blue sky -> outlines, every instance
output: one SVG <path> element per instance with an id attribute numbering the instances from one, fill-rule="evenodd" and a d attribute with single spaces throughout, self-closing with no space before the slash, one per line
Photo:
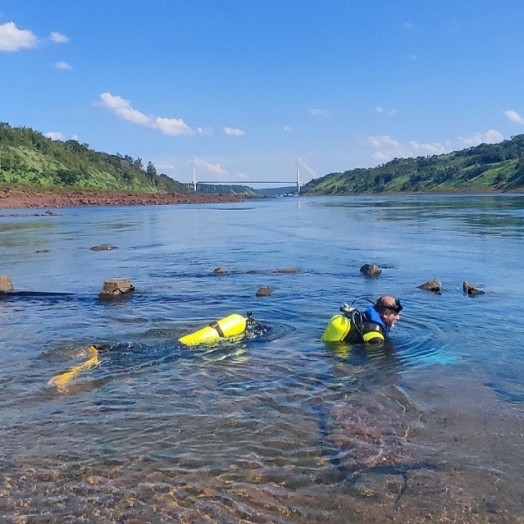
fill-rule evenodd
<path id="1" fill-rule="evenodd" d="M 56 139 L 75 139 L 98 151 L 132 156 L 155 164 L 157 170 L 181 181 L 191 181 L 194 166 L 199 180 L 233 180 L 245 183 L 260 180 L 294 181 L 298 157 L 302 181 L 358 167 L 373 167 L 396 157 L 425 156 L 503 140 L 524 132 L 524 54 L 521 42 L 524 24 L 523 0 L 322 0 L 0 0 L 0 121 L 32 128 Z"/>

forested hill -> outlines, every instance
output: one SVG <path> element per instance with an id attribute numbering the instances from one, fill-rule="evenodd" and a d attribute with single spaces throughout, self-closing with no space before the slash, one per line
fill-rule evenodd
<path id="1" fill-rule="evenodd" d="M 92 150 L 87 144 L 81 144 L 74 140 L 63 141 L 53 140 L 29 128 L 14 128 L 6 123 L 0 123 L 0 183 L 7 186 L 54 190 L 59 189 L 108 190 L 122 191 L 129 190 L 149 192 L 165 191 L 181 193 L 190 191 L 187 185 L 177 182 L 163 174 L 158 175 L 151 161 L 144 170 L 141 159 L 134 159 L 129 156 L 113 155 Z"/>
<path id="2" fill-rule="evenodd" d="M 393 160 L 387 163 L 374 168 L 349 170 L 343 173 L 332 173 L 305 184 L 301 191 L 303 194 L 316 195 L 349 194 L 365 194 L 386 192 L 462 192 L 515 191 L 524 190 L 524 135 L 519 135 L 497 144 L 485 144 L 459 151 L 441 155 Z"/>
<path id="3" fill-rule="evenodd" d="M 16 128 L 0 121 L 0 185 L 26 189 L 59 191 L 76 190 L 121 191 L 186 193 L 194 191 L 187 184 L 176 181 L 164 174 L 158 174 L 155 166 L 151 161 L 144 167 L 142 159 L 118 154 L 114 155 L 92 150 L 88 144 L 82 144 L 74 140 L 61 141 L 48 138 L 42 134 L 29 128 Z M 243 186 L 221 186 L 211 190 L 202 185 L 202 192 L 247 194 L 254 194 L 253 189 Z"/>

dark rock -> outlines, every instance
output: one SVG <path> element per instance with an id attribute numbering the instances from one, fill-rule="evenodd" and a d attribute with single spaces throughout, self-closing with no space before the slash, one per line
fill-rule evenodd
<path id="1" fill-rule="evenodd" d="M 136 290 L 129 280 L 125 279 L 110 279 L 112 280 L 105 281 L 103 285 L 103 289 L 99 296 L 100 299 L 111 299 L 118 298 L 122 296 L 130 293 Z"/>
<path id="2" fill-rule="evenodd" d="M 380 275 L 382 271 L 383 270 L 376 265 L 374 264 L 365 264 L 360 268 L 360 272 L 367 276 L 374 277 Z"/>
<path id="3" fill-rule="evenodd" d="M 257 290 L 256 295 L 257 297 L 266 296 L 273 294 L 274 289 L 268 286 L 264 287 L 262 287 Z"/>
<path id="4" fill-rule="evenodd" d="M 213 273 L 219 275 L 226 274 L 228 272 L 225 268 L 221 267 L 218 267 L 213 270 Z"/>
<path id="5" fill-rule="evenodd" d="M 0 275 L 0 293 L 9 292 L 13 291 L 13 285 L 9 278 L 5 276 Z"/>
<path id="6" fill-rule="evenodd" d="M 298 268 L 283 268 L 281 269 L 277 269 L 273 271 L 273 273 L 292 274 L 300 273 Z"/>
<path id="7" fill-rule="evenodd" d="M 471 284 L 467 282 L 463 282 L 463 289 L 464 293 L 470 296 L 475 296 L 485 294 L 485 292 L 477 288 Z"/>
<path id="8" fill-rule="evenodd" d="M 442 292 L 442 285 L 440 281 L 435 279 L 427 282 L 416 287 L 418 288 L 430 291 L 437 294 L 441 294 Z"/>
<path id="9" fill-rule="evenodd" d="M 98 245 L 90 248 L 93 251 L 108 251 L 112 250 L 117 249 L 117 247 L 109 245 Z"/>

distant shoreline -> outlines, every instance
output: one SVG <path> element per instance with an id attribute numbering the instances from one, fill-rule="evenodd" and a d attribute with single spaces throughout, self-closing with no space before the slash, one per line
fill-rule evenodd
<path id="1" fill-rule="evenodd" d="M 60 192 L 44 191 L 38 192 L 2 187 L 0 191 L 0 209 L 19 209 L 54 208 L 95 206 L 125 206 L 148 205 L 192 204 L 240 202 L 253 198 L 245 195 L 223 195 L 190 193 L 186 194 L 166 193 L 143 193 L 130 191 L 126 192 L 98 191 L 82 191 Z"/>

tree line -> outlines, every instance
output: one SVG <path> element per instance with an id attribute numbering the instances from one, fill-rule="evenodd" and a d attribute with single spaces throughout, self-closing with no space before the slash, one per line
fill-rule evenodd
<path id="1" fill-rule="evenodd" d="M 388 192 L 412 193 L 416 192 L 505 191 L 517 191 L 524 188 L 524 135 L 518 135 L 497 144 L 485 144 L 446 154 L 402 159 L 396 158 L 389 162 L 373 168 L 365 168 L 354 169 L 339 173 L 332 173 L 311 181 L 302 188 L 302 194 L 368 194 Z"/>
<path id="2" fill-rule="evenodd" d="M 150 192 L 163 191 L 167 192 L 184 193 L 189 191 L 188 185 L 176 181 L 164 174 L 158 174 L 153 162 L 148 162 L 145 169 L 141 158 L 133 158 L 129 155 L 111 154 L 95 151 L 87 144 L 72 140 L 53 140 L 36 131 L 26 127 L 17 128 L 11 127 L 8 123 L 0 122 L 0 184 L 9 186 L 42 189 L 52 189 L 63 188 L 89 190 L 126 190 Z"/>

